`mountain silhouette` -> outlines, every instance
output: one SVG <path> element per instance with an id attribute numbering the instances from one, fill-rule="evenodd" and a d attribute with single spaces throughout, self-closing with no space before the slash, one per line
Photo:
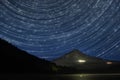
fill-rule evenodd
<path id="1" fill-rule="evenodd" d="M 24 51 L 20 50 L 14 46 L 7 42 L 1 39 L 0 40 L 0 73 L 51 73 L 53 72 L 52 67 L 56 65 L 48 61 L 41 59 L 38 58 L 32 55 L 31 55 Z"/>
<path id="2" fill-rule="evenodd" d="M 27 53 L 27 52 L 20 50 L 11 44 L 4 40 L 0 39 L 0 73 L 40 73 L 44 74 L 59 73 L 76 73 L 78 70 L 78 73 L 85 72 L 103 72 L 120 72 L 119 66 L 120 68 L 120 64 L 119 62 L 115 62 L 101 59 L 94 57 L 89 56 L 84 54 L 81 52 L 77 50 L 74 50 L 67 54 L 57 59 L 52 62 L 47 61 L 43 59 L 41 59 Z"/>
<path id="3" fill-rule="evenodd" d="M 78 69 L 79 72 L 120 72 L 119 66 L 120 68 L 120 62 L 115 61 L 105 60 L 100 58 L 89 56 L 83 53 L 78 50 L 74 50 L 57 59 L 53 61 L 55 63 L 60 66 L 71 67 L 75 69 Z"/>

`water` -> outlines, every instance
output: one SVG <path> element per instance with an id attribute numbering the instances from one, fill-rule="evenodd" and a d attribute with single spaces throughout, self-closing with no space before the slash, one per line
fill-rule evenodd
<path id="1" fill-rule="evenodd" d="M 59 74 L 53 75 L 52 74 L 50 75 L 36 74 L 1 74 L 0 76 L 0 80 L 119 80 L 120 78 L 120 74 L 63 74 L 59 75 L 61 74 L 57 75 Z"/>

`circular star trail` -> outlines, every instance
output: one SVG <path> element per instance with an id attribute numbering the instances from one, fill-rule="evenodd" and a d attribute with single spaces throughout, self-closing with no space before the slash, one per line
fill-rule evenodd
<path id="1" fill-rule="evenodd" d="M 34 55 L 40 58 L 43 58 L 47 60 L 52 60 L 61 56 L 75 49 L 77 49 L 88 55 L 94 56 L 106 59 L 112 60 L 116 60 L 120 61 L 120 0 L 0 0 L 0 38 L 6 40 L 14 45 L 20 49 L 26 51 L 30 54 Z"/>

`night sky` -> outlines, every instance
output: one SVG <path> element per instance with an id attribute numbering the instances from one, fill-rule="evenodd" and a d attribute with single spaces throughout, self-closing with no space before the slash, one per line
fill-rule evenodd
<path id="1" fill-rule="evenodd" d="M 0 0 L 0 38 L 1 38 L 11 43 L 20 49 L 27 51 L 28 53 L 47 60 L 52 60 L 62 56 L 67 53 L 75 49 L 77 49 L 86 54 L 89 55 L 98 57 L 111 60 L 119 60 L 120 62 L 120 0 Z"/>

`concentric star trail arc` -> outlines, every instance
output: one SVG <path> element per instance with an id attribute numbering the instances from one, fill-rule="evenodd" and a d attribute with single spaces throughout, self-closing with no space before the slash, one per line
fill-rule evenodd
<path id="1" fill-rule="evenodd" d="M 118 0 L 0 0 L 0 38 L 1 38 L 9 42 L 17 47 L 22 50 L 26 51 L 30 54 L 31 54 L 40 58 L 43 58 L 47 60 L 53 60 L 64 55 L 65 54 L 75 49 L 77 49 L 86 54 L 89 55 L 105 59 L 111 60 L 115 60 L 120 61 L 120 8 L 120 1 Z"/>

